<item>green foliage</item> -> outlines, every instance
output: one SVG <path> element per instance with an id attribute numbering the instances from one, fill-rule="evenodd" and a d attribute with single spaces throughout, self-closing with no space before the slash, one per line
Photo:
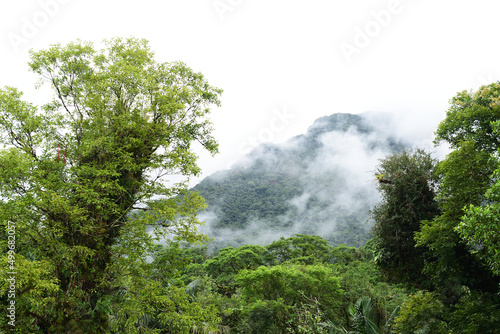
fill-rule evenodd
<path id="1" fill-rule="evenodd" d="M 418 291 L 403 303 L 401 310 L 392 327 L 395 333 L 496 333 L 500 319 L 498 311 L 500 305 L 497 299 L 499 279 L 493 275 L 499 273 L 498 240 L 498 190 L 498 125 L 500 117 L 500 83 L 481 87 L 477 92 L 461 92 L 451 100 L 446 119 L 440 124 L 436 132 L 436 143 L 445 142 L 453 149 L 444 160 L 437 165 L 436 174 L 430 176 L 438 186 L 436 194 L 428 197 L 440 207 L 430 218 L 420 216 L 421 226 L 412 225 L 416 243 L 409 237 L 411 247 L 417 246 L 412 254 L 398 250 L 391 254 L 401 258 L 401 265 L 404 269 L 404 260 L 418 272 L 424 274 L 419 278 L 414 276 L 409 280 L 413 284 L 431 278 L 423 287 L 432 288 L 435 292 Z M 385 238 L 394 239 L 387 230 L 384 235 L 377 222 L 374 259 L 383 266 L 387 255 L 381 245 Z M 374 213 L 386 221 L 410 218 L 413 212 L 393 211 L 381 216 L 379 208 L 375 208 Z M 396 184 L 387 170 L 377 170 L 381 189 L 392 189 Z M 412 191 L 403 188 L 404 192 L 392 196 L 404 199 Z M 412 255 L 418 255 L 418 263 Z M 415 253 L 420 248 L 420 254 Z M 399 229 L 392 232 L 399 233 Z"/>
<path id="2" fill-rule="evenodd" d="M 475 92 L 462 91 L 452 98 L 444 121 L 440 123 L 436 132 L 436 144 L 443 141 L 448 143 L 454 149 L 458 148 L 464 143 L 469 142 L 473 143 L 478 151 L 484 151 L 487 153 L 492 153 L 496 151 L 498 147 L 498 140 L 493 130 L 493 123 L 500 119 L 500 106 L 499 102 L 500 90 L 500 84 L 499 82 L 482 86 Z"/>
<path id="3" fill-rule="evenodd" d="M 51 264 L 49 261 L 33 261 L 20 254 L 16 254 L 14 263 L 16 275 L 5 274 L 0 283 L 0 294 L 3 308 L 9 306 L 10 300 L 15 300 L 16 315 L 15 324 L 20 332 L 36 332 L 38 326 L 32 322 L 32 317 L 23 317 L 21 312 L 46 312 L 46 314 L 52 314 L 53 306 L 60 292 L 57 278 L 52 275 Z M 7 312 L 3 312 L 0 321 L 0 328 L 7 329 L 13 329 L 7 322 L 12 320 L 6 317 Z M 9 256 L 3 256 L 0 260 L 0 265 L 4 268 L 9 268 Z M 15 298 L 6 298 L 15 291 Z M 11 284 L 14 284 L 15 290 L 11 290 Z M 54 314 L 52 320 L 56 320 Z"/>
<path id="4" fill-rule="evenodd" d="M 261 312 L 261 303 L 280 304 L 280 308 L 274 308 L 274 312 L 268 315 L 271 319 L 274 333 L 287 333 L 291 332 L 300 333 L 299 322 L 294 321 L 298 317 L 308 314 L 315 310 L 312 323 L 319 323 L 325 318 L 332 318 L 341 311 L 339 307 L 342 294 L 338 277 L 334 276 L 332 269 L 324 265 L 318 264 L 314 265 L 282 265 L 271 267 L 262 266 L 255 270 L 244 270 L 238 274 L 237 281 L 242 289 L 242 296 L 250 305 L 247 316 L 249 320 L 256 316 L 251 310 Z M 264 327 L 253 329 L 253 332 L 266 332 L 266 327 L 271 325 L 266 323 Z M 251 325 L 247 321 L 247 326 Z"/>
<path id="5" fill-rule="evenodd" d="M 444 334 L 449 333 L 449 327 L 446 320 L 448 316 L 445 307 L 436 294 L 424 291 L 419 291 L 415 294 L 410 296 L 408 300 L 404 302 L 398 315 L 395 320 L 393 327 L 395 333 L 400 334 L 407 334 L 420 333 L 424 334 L 428 333 L 437 334 L 443 333 Z"/>
<path id="6" fill-rule="evenodd" d="M 157 63 L 146 41 L 131 38 L 106 41 L 104 50 L 95 50 L 90 43 L 79 42 L 31 53 L 31 69 L 54 88 L 55 99 L 40 109 L 22 100 L 22 93 L 9 87 L 0 90 L 0 247 L 0 265 L 15 272 L 16 332 L 23 333 L 351 333 L 495 333 L 500 326 L 500 303 L 498 296 L 500 277 L 500 204 L 500 82 L 482 87 L 476 92 L 462 92 L 452 99 L 446 118 L 437 128 L 437 142 L 446 141 L 453 151 L 439 164 L 423 150 L 393 154 L 382 161 L 375 172 L 383 201 L 372 210 L 375 237 L 362 248 L 331 245 L 330 241 L 344 238 L 359 244 L 368 238 L 358 221 L 363 216 L 334 210 L 343 221 L 327 239 L 312 234 L 317 225 L 308 225 L 303 234 L 279 239 L 266 246 L 252 245 L 222 248 L 212 256 L 203 244 L 209 239 L 197 232 L 197 213 L 206 206 L 199 193 L 188 191 L 184 182 L 167 185 L 162 176 L 176 173 L 188 178 L 200 172 L 191 143 L 198 141 L 212 154 L 218 151 L 207 116 L 211 105 L 218 105 L 221 91 L 181 63 Z M 304 146 L 285 150 L 271 144 L 255 154 L 253 164 L 230 172 L 231 178 L 207 179 L 197 187 L 211 205 L 218 205 L 218 227 L 242 228 L 253 218 L 262 219 L 278 231 L 303 215 L 289 201 L 305 193 L 306 185 L 297 175 L 318 153 L 320 135 L 331 130 L 345 131 L 355 125 L 359 133 L 370 133 L 370 127 L 354 115 L 340 114 L 320 120 L 306 135 L 296 139 Z M 311 179 L 310 185 L 324 190 L 326 178 L 333 189 L 345 184 L 330 175 Z M 5 306 L 12 300 L 11 276 L 0 282 L 0 299 Z M 320 211 L 331 208 L 316 195 L 305 197 L 305 207 Z M 0 319 L 0 329 L 10 329 L 7 316 Z M 278 160 L 267 162 L 260 154 L 271 154 Z M 290 162 L 296 169 L 286 172 Z M 405 286 L 414 292 L 409 298 Z"/>
<path id="7" fill-rule="evenodd" d="M 287 322 L 289 314 L 291 313 L 290 306 L 285 304 L 282 300 L 255 300 L 253 303 L 249 304 L 244 308 L 242 316 L 244 320 L 238 327 L 238 332 L 243 333 L 255 334 L 264 333 L 270 333 L 274 334 L 283 333 L 287 333 L 288 329 Z"/>
<path id="8" fill-rule="evenodd" d="M 377 321 L 376 317 L 372 303 L 372 299 L 366 296 L 362 296 L 349 311 L 353 320 L 352 319 L 353 325 L 355 329 L 354 333 L 380 334 L 381 332 L 376 322 Z"/>
<path id="9" fill-rule="evenodd" d="M 331 257 L 330 262 L 337 264 L 348 265 L 352 262 L 360 260 L 367 257 L 366 251 L 359 249 L 354 248 L 356 247 L 347 247 L 344 243 L 331 250 Z"/>
<path id="10" fill-rule="evenodd" d="M 153 259 L 151 266 L 153 269 L 151 278 L 162 283 L 164 287 L 177 283 L 179 279 L 187 284 L 193 281 L 197 275 L 195 274 L 201 272 L 200 268 L 203 262 L 208 258 L 206 246 L 192 245 L 171 240 L 166 242 L 164 246 L 158 245 L 157 249 L 154 250 L 151 255 Z"/>
<path id="11" fill-rule="evenodd" d="M 326 295 L 333 297 L 341 297 L 340 285 L 337 277 L 333 276 L 333 272 L 328 266 L 319 265 L 283 265 L 271 267 L 262 266 L 254 270 L 245 270 L 239 273 L 237 277 L 237 281 L 242 288 L 243 295 L 250 300 L 255 299 L 274 300 L 283 299 L 284 303 L 292 305 L 298 302 L 305 301 L 309 298 L 320 298 Z"/>
<path id="12" fill-rule="evenodd" d="M 266 260 L 270 264 L 275 265 L 287 262 L 292 262 L 308 264 L 312 264 L 316 262 L 327 263 L 332 260 L 332 248 L 325 239 L 319 236 L 296 234 L 295 236 L 286 239 L 282 237 L 281 239 L 266 246 L 267 251 Z M 340 249 L 337 253 L 341 253 Z"/>
<path id="13" fill-rule="evenodd" d="M 215 307 L 211 305 L 200 305 L 200 303 L 192 302 L 190 297 L 186 292 L 184 288 L 176 286 L 171 286 L 167 288 L 163 287 L 157 282 L 149 280 L 143 280 L 139 289 L 143 293 L 130 299 L 127 293 L 113 300 L 113 304 L 117 303 L 122 307 L 116 308 L 112 308 L 111 316 L 111 328 L 113 333 L 121 333 L 129 331 L 133 328 L 140 333 L 155 333 L 161 330 L 161 333 L 178 334 L 176 333 L 185 334 L 192 333 L 193 328 L 205 327 L 209 330 L 216 330 L 221 320 Z"/>
<path id="14" fill-rule="evenodd" d="M 395 333 L 399 334 L 422 333 L 458 333 L 462 334 L 483 333 L 497 333 L 500 322 L 500 309 L 497 302 L 491 296 L 467 292 L 463 294 L 459 301 L 451 307 L 447 307 L 440 299 L 439 294 L 425 291 L 419 291 L 403 303 L 399 314 L 396 318 L 392 327 Z"/>
<path id="15" fill-rule="evenodd" d="M 185 284 L 190 300 L 206 308 L 215 307 L 221 319 L 219 331 L 229 330 L 233 333 L 329 333 L 334 327 L 354 331 L 356 326 L 350 311 L 359 299 L 365 296 L 371 300 L 372 319 L 383 332 L 385 324 L 391 321 L 391 316 L 405 298 L 406 293 L 402 288 L 385 283 L 372 260 L 367 258 L 365 251 L 343 245 L 332 247 L 321 236 L 297 235 L 293 237 L 278 240 L 265 247 L 253 245 L 247 245 L 236 248 L 229 247 L 212 256 L 207 255 L 204 247 L 169 244 L 155 253 L 153 263 L 158 272 L 162 272 L 162 266 L 171 267 L 173 261 L 184 261 L 189 258 L 194 259 L 191 263 L 179 269 L 175 273 Z M 183 285 L 177 280 L 168 280 L 170 284 Z"/>
<path id="16" fill-rule="evenodd" d="M 143 333 L 156 331 L 144 323 L 144 318 L 154 318 L 177 333 L 187 333 L 189 326 L 204 321 L 211 323 L 219 321 L 214 309 L 204 309 L 188 302 L 184 289 L 167 288 L 152 279 L 153 271 L 146 258 L 157 240 L 168 235 L 175 240 L 186 240 L 191 243 L 207 241 L 206 237 L 197 232 L 197 213 L 205 204 L 197 193 L 189 193 L 183 182 L 167 186 L 162 177 L 168 174 L 178 174 L 188 178 L 200 172 L 192 146 L 193 141 L 199 142 L 212 154 L 217 153 L 217 144 L 211 135 L 211 123 L 206 119 L 211 105 L 219 105 L 220 90 L 209 85 L 202 75 L 193 71 L 181 63 L 157 63 L 146 40 L 117 38 L 105 42 L 105 48 L 97 51 L 91 44 L 80 41 L 31 53 L 30 69 L 53 88 L 54 99 L 40 109 L 21 100 L 21 93 L 13 88 L 0 89 L 0 139 L 3 147 L 0 153 L 0 223 L 2 230 L 11 223 L 16 225 L 16 263 L 20 285 L 17 309 L 18 330 L 24 332 L 55 332 L 104 333 L 113 328 L 120 332 Z M 2 252 L 1 263 L 8 261 L 8 253 Z M 3 284 L 0 290 L 4 299 L 6 290 Z M 167 275 L 173 269 L 165 268 Z M 136 209 L 143 214 L 132 213 Z"/>
<path id="17" fill-rule="evenodd" d="M 446 119 L 438 126 L 436 142 L 447 142 L 453 150 L 438 166 L 437 173 L 440 179 L 437 199 L 442 213 L 433 220 L 422 222 L 421 231 L 416 233 L 417 245 L 428 248 L 428 259 L 424 270 L 431 278 L 436 292 L 432 293 L 419 292 L 411 298 L 409 304 L 402 308 L 401 317 L 396 320 L 398 332 L 409 333 L 420 328 L 421 332 L 492 333 L 497 331 L 499 318 L 497 297 L 499 282 L 498 277 L 493 277 L 496 272 L 496 203 L 497 199 L 494 194 L 497 177 L 495 170 L 499 164 L 494 153 L 498 150 L 498 138 L 496 124 L 499 120 L 500 112 L 498 105 L 500 84 L 496 83 L 481 87 L 477 92 L 462 92 L 452 99 Z"/>
<path id="18" fill-rule="evenodd" d="M 353 261 L 346 264 L 337 262 L 334 266 L 335 274 L 341 279 L 341 288 L 344 292 L 342 302 L 342 316 L 339 316 L 334 319 L 335 328 L 343 328 L 347 330 L 355 330 L 351 312 L 353 306 L 362 298 L 370 298 L 375 317 L 374 321 L 382 331 L 385 324 L 390 322 L 392 318 L 391 316 L 406 298 L 407 292 L 402 287 L 384 282 L 384 279 L 374 262 L 365 258 Z"/>
<path id="19" fill-rule="evenodd" d="M 500 275 L 500 239 L 498 235 L 498 231 L 500 227 L 499 219 L 500 207 L 499 203 L 500 195 L 500 183 L 499 179 L 500 171 L 500 161 L 498 157 L 500 150 L 499 144 L 497 147 L 497 154 L 492 157 L 488 162 L 496 168 L 491 175 L 491 181 L 488 185 L 489 187 L 485 192 L 483 201 L 479 203 L 475 202 L 471 202 L 468 208 L 466 208 L 465 215 L 455 229 L 463 240 L 473 249 L 475 254 L 485 263 L 487 263 L 490 268 L 495 275 Z M 492 125 L 494 128 L 493 134 L 497 137 L 500 129 L 500 121 L 496 120 Z M 480 190 L 484 190 L 483 186 Z"/>
<path id="20" fill-rule="evenodd" d="M 432 219 L 438 212 L 437 202 L 435 200 L 435 191 L 437 179 L 434 174 L 436 162 L 429 154 L 422 150 L 418 149 L 413 152 L 404 152 L 387 157 L 382 160 L 376 172 L 379 178 L 379 190 L 382 196 L 382 202 L 372 210 L 372 216 L 375 221 L 375 225 L 373 229 L 375 246 L 377 250 L 376 262 L 391 281 L 402 282 L 412 285 L 420 285 L 425 283 L 426 277 L 422 275 L 425 260 L 424 249 L 415 247 L 414 235 L 420 228 L 420 224 L 422 220 Z"/>
<path id="21" fill-rule="evenodd" d="M 462 221 L 456 228 L 462 239 L 466 240 L 470 246 L 474 249 L 473 253 L 478 254 L 483 261 L 487 263 L 492 271 L 496 276 L 500 275 L 500 237 L 497 235 L 500 228 L 500 206 L 496 202 L 495 204 L 490 204 L 484 207 L 476 207 L 472 206 L 466 211 L 467 216 Z"/>
<path id="22" fill-rule="evenodd" d="M 449 316 L 449 321 L 456 333 L 467 334 L 479 333 L 490 334 L 497 333 L 500 326 L 500 306 L 498 302 L 498 296 L 491 296 L 493 295 L 467 291 L 452 308 L 452 312 Z"/>
<path id="23" fill-rule="evenodd" d="M 425 272 L 431 276 L 436 287 L 444 293 L 448 298 L 457 299 L 463 285 L 471 289 L 492 292 L 497 291 L 499 280 L 494 278 L 480 258 L 486 249 L 481 250 L 475 255 L 459 234 L 457 229 L 461 224 L 462 218 L 466 213 L 465 209 L 471 206 L 480 206 L 486 203 L 485 193 L 494 181 L 493 173 L 497 164 L 490 156 L 498 145 L 491 121 L 498 120 L 499 112 L 495 102 L 498 98 L 498 84 L 481 87 L 476 93 L 462 92 L 452 99 L 446 119 L 442 121 L 437 130 L 437 142 L 446 141 L 453 150 L 438 166 L 437 172 L 441 180 L 437 197 L 441 211 L 441 215 L 425 223 L 416 235 L 417 245 L 427 247 L 433 260 L 426 264 Z M 467 238 L 467 229 L 461 229 L 463 236 Z M 471 238 L 469 243 L 473 244 L 477 242 Z M 476 226 L 472 222 L 468 226 Z"/>
<path id="24" fill-rule="evenodd" d="M 204 180 L 193 189 L 198 190 L 208 203 L 209 207 L 214 206 L 217 219 L 214 226 L 219 227 L 246 228 L 252 218 L 270 220 L 274 223 L 274 219 L 292 209 L 292 205 L 287 201 L 301 194 L 301 188 L 300 181 L 295 176 L 285 172 L 275 171 L 267 171 L 265 166 L 257 166 L 250 170 L 237 170 L 224 177 L 218 175 Z"/>
<path id="25" fill-rule="evenodd" d="M 218 255 L 206 261 L 203 265 L 205 270 L 208 275 L 214 278 L 219 288 L 220 293 L 230 296 L 236 292 L 236 284 L 235 277 L 241 270 L 248 269 L 255 269 L 264 264 L 263 257 L 265 251 L 265 247 L 254 245 L 246 245 L 238 248 L 229 247 L 220 250 Z"/>

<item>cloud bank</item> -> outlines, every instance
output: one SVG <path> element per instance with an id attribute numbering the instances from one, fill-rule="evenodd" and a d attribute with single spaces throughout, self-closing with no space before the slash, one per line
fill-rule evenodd
<path id="1" fill-rule="evenodd" d="M 294 137 L 282 144 L 262 144 L 243 157 L 229 170 L 210 176 L 195 187 L 206 198 L 209 208 L 199 216 L 206 222 L 200 231 L 216 239 L 213 247 L 236 246 L 244 244 L 267 244 L 282 237 L 289 237 L 299 233 L 320 235 L 333 244 L 344 243 L 355 246 L 363 245 L 370 236 L 369 232 L 373 223 L 369 217 L 369 210 L 380 201 L 374 173 L 380 159 L 405 148 L 416 147 L 433 150 L 432 135 L 438 121 L 412 119 L 400 114 L 370 112 L 359 115 L 345 114 L 335 114 L 317 119 L 306 134 Z M 219 190 L 216 197 L 211 193 L 215 187 Z M 270 214 L 269 208 L 279 208 Z M 266 213 L 259 212 L 259 208 L 265 208 Z M 240 206 L 231 206 L 237 200 Z M 241 219 L 239 213 L 247 214 Z M 236 210 L 237 214 L 228 212 Z"/>

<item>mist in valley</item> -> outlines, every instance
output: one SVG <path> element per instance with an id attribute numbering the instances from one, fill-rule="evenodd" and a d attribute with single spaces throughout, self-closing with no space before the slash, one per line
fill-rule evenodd
<path id="1" fill-rule="evenodd" d="M 317 119 L 306 133 L 292 138 L 281 144 L 264 143 L 257 147 L 250 153 L 242 157 L 228 170 L 218 172 L 205 179 L 195 187 L 206 200 L 209 207 L 198 216 L 205 224 L 199 230 L 213 238 L 212 248 L 250 244 L 266 245 L 282 237 L 286 238 L 298 234 L 309 234 L 320 235 L 333 244 L 346 244 L 350 246 L 362 246 L 370 237 L 370 230 L 373 224 L 369 214 L 371 208 L 379 202 L 380 198 L 376 188 L 377 181 L 374 172 L 380 159 L 404 149 L 424 148 L 438 157 L 443 155 L 443 149 L 435 148 L 432 142 L 433 132 L 440 120 L 410 118 L 400 113 L 367 112 L 359 115 L 347 114 L 335 114 Z"/>

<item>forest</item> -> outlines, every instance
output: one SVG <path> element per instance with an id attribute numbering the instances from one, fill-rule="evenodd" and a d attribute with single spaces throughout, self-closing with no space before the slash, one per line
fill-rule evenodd
<path id="1" fill-rule="evenodd" d="M 105 48 L 97 50 L 92 43 L 78 41 L 30 53 L 29 69 L 41 78 L 38 84 L 51 86 L 53 99 L 40 107 L 24 100 L 22 92 L 12 87 L 0 88 L 0 220 L 1 266 L 0 297 L 4 311 L 0 317 L 0 329 L 7 333 L 260 333 L 374 334 L 379 333 L 497 333 L 500 326 L 500 139 L 500 81 L 452 96 L 445 117 L 435 131 L 435 145 L 448 145 L 449 153 L 441 162 L 421 147 L 411 147 L 393 138 L 376 138 L 369 124 L 357 116 L 342 114 L 325 118 L 293 142 L 305 144 L 284 149 L 267 145 L 250 166 L 241 166 L 221 183 L 210 177 L 190 191 L 187 180 L 200 174 L 196 151 L 199 147 L 215 155 L 219 149 L 209 117 L 211 109 L 221 104 L 222 89 L 210 85 L 204 76 L 181 62 L 167 63 L 157 62 L 147 40 L 114 38 L 104 42 Z M 330 205 L 328 189 L 354 188 L 353 197 L 367 196 L 364 188 L 357 188 L 352 177 L 336 177 L 337 168 L 307 182 L 298 168 L 322 153 L 318 135 L 333 127 L 337 131 L 355 131 L 370 149 L 386 153 L 370 176 L 379 201 L 367 209 L 368 216 L 349 214 L 348 205 Z M 241 238 L 233 246 L 201 233 L 203 211 L 226 195 L 235 200 L 235 206 L 216 206 L 215 228 L 243 229 L 252 217 L 266 220 L 269 228 L 291 232 L 261 245 Z M 341 232 L 318 235 L 314 220 L 325 215 L 334 219 Z M 286 158 L 292 170 L 280 161 L 270 175 L 261 168 L 268 153 Z M 306 209 L 283 216 L 294 198 L 302 198 Z M 303 192 L 313 192 L 316 186 L 324 196 L 302 196 Z M 168 182 L 170 175 L 184 175 L 184 181 Z M 299 219 L 305 229 L 292 229 Z M 251 185 L 249 193 L 239 185 Z M 314 212 L 312 219 L 303 212 Z"/>
<path id="2" fill-rule="evenodd" d="M 316 120 L 303 135 L 296 136 L 281 144 L 266 143 L 259 146 L 234 164 L 230 169 L 219 171 L 203 179 L 190 190 L 198 191 L 208 206 L 200 216 L 205 222 L 202 231 L 214 239 L 210 244 L 210 249 L 219 249 L 228 246 L 236 247 L 252 243 L 264 245 L 282 237 L 290 237 L 296 234 L 318 234 L 334 245 L 345 244 L 356 247 L 362 247 L 370 237 L 371 222 L 369 210 L 381 199 L 376 190 L 376 180 L 369 165 L 377 159 L 412 147 L 406 140 L 383 132 L 378 124 L 382 124 L 385 119 L 379 115 L 359 115 L 344 113 L 336 113 Z"/>

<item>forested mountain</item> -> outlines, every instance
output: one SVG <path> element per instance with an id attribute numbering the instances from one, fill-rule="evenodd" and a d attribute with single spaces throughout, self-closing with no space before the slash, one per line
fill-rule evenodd
<path id="1" fill-rule="evenodd" d="M 372 224 L 369 220 L 369 211 L 379 199 L 374 185 L 373 170 L 379 159 L 404 147 L 403 141 L 389 134 L 381 124 L 385 115 L 337 113 L 317 119 L 305 134 L 294 137 L 281 144 L 262 144 L 238 161 L 231 169 L 218 172 L 206 178 L 194 187 L 207 202 L 209 208 L 200 216 L 208 224 L 201 230 L 216 239 L 216 247 L 252 243 L 265 244 L 277 239 L 299 233 L 320 235 L 333 244 L 345 243 L 351 246 L 361 246 L 367 241 Z"/>

